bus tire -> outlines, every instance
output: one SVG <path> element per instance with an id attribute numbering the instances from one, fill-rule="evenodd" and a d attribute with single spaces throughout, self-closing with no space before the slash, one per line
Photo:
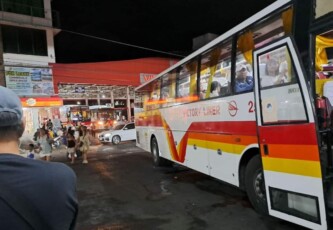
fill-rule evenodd
<path id="1" fill-rule="evenodd" d="M 121 140 L 120 136 L 116 135 L 117 136 L 113 136 L 112 139 L 112 143 L 115 145 L 119 144 L 121 141 Z"/>
<path id="2" fill-rule="evenodd" d="M 245 186 L 248 197 L 255 211 L 262 215 L 268 215 L 268 209 L 266 196 L 265 185 L 262 163 L 260 157 L 260 155 L 255 155 L 249 162 L 246 168 L 245 175 Z"/>
<path id="3" fill-rule="evenodd" d="M 160 166 L 169 166 L 171 162 L 159 156 L 159 149 L 158 144 L 156 138 L 152 138 L 151 143 L 151 152 L 153 159 L 153 163 L 154 165 L 159 167 Z"/>

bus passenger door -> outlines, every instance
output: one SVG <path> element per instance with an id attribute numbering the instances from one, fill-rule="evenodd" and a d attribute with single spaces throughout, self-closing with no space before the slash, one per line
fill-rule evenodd
<path id="1" fill-rule="evenodd" d="M 273 216 L 313 229 L 327 229 L 325 206 L 323 191 L 323 184 L 314 113 L 309 94 L 308 85 L 305 80 L 302 68 L 291 38 L 287 37 L 254 51 L 253 55 L 255 84 L 256 117 L 258 128 L 258 135 L 264 180 L 264 190 L 266 194 L 268 213 Z M 254 179 L 252 184 L 255 191 L 257 185 Z"/>

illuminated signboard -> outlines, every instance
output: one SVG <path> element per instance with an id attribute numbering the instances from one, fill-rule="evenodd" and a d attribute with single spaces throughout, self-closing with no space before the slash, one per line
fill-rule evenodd
<path id="1" fill-rule="evenodd" d="M 6 87 L 11 89 L 20 96 L 50 96 L 54 94 L 53 77 L 52 73 L 52 69 L 48 68 L 41 68 L 19 67 L 15 67 L 5 66 Z"/>
<path id="2" fill-rule="evenodd" d="M 150 74 L 144 73 L 140 73 L 140 82 L 141 84 L 146 82 L 152 79 L 158 75 L 154 74 Z"/>
<path id="3" fill-rule="evenodd" d="M 61 98 L 57 97 L 52 97 L 48 98 L 20 98 L 21 102 L 23 107 L 51 107 L 55 106 L 55 107 L 59 106 L 63 106 L 63 101 Z"/>

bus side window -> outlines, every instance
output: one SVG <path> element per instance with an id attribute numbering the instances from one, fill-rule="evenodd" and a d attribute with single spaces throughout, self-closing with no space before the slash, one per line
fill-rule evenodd
<path id="1" fill-rule="evenodd" d="M 198 63 L 196 59 L 193 60 L 181 66 L 177 79 L 176 87 L 177 89 L 177 98 L 179 102 L 184 102 L 182 103 L 198 100 L 197 91 L 197 69 Z"/>
<path id="2" fill-rule="evenodd" d="M 227 41 L 204 54 L 201 59 L 200 80 L 200 99 L 214 98 L 220 96 L 225 96 L 230 94 L 230 82 L 231 76 L 230 72 L 231 54 L 231 42 Z"/>

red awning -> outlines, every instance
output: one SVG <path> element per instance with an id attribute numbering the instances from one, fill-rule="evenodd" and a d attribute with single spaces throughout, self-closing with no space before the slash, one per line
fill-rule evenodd
<path id="1" fill-rule="evenodd" d="M 53 77 L 55 93 L 58 94 L 58 89 L 57 85 L 60 83 L 67 83 L 108 85 L 131 86 L 135 87 L 140 85 L 140 74 L 158 74 L 177 62 L 179 60 L 162 58 L 143 58 L 139 59 L 120 61 L 101 62 L 93 63 L 63 64 L 55 63 L 49 63 L 53 71 Z"/>

